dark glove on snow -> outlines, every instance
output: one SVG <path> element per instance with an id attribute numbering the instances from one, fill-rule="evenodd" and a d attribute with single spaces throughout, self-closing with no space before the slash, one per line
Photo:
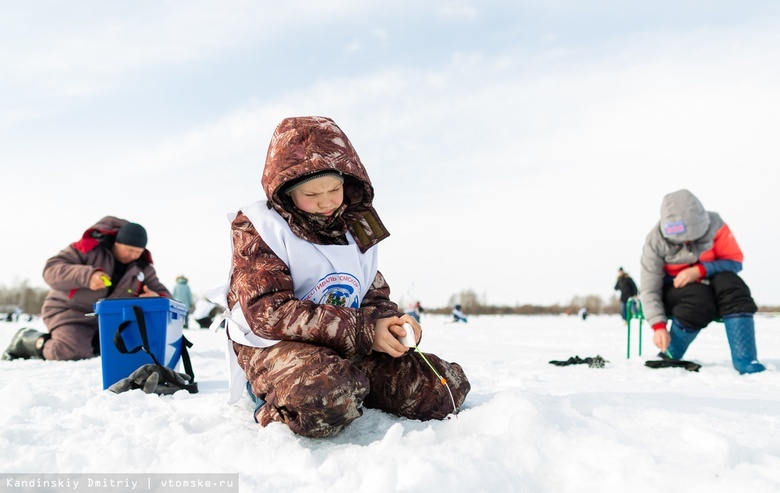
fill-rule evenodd
<path id="1" fill-rule="evenodd" d="M 128 377 L 117 382 L 109 387 L 109 390 L 115 393 L 120 393 L 128 390 L 141 389 L 146 393 L 154 393 L 160 395 L 167 395 L 172 394 L 192 384 L 192 376 L 174 371 L 169 368 L 153 364 L 147 364 L 137 369 Z"/>
<path id="2" fill-rule="evenodd" d="M 587 357 L 583 359 L 578 356 L 571 357 L 565 361 L 556 361 L 558 360 L 549 361 L 549 363 L 558 366 L 567 366 L 575 364 L 587 364 L 591 368 L 603 368 L 607 362 L 604 358 L 599 355 L 595 357 Z"/>
<path id="3" fill-rule="evenodd" d="M 606 363 L 609 362 L 599 355 L 595 356 L 597 357 L 589 358 L 585 358 L 586 363 L 587 363 L 590 368 L 604 368 Z"/>
<path id="4" fill-rule="evenodd" d="M 676 367 L 680 367 L 684 368 L 689 371 L 693 371 L 697 372 L 701 367 L 701 365 L 688 361 L 684 360 L 663 359 L 661 360 L 651 360 L 645 362 L 645 366 L 655 369 L 661 368 Z"/>

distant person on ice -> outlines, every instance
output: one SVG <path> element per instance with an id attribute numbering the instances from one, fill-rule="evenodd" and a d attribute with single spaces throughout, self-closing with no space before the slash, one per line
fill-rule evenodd
<path id="1" fill-rule="evenodd" d="M 3 359 L 30 358 L 42 358 L 48 360 L 74 360 L 90 358 L 96 355 L 98 332 L 98 318 L 85 315 L 94 312 L 94 303 L 103 298 L 150 297 L 164 296 L 170 298 L 171 294 L 158 279 L 149 251 L 145 249 L 147 242 L 147 232 L 141 225 L 108 215 L 86 231 L 80 240 L 73 243 L 48 260 L 43 271 L 44 280 L 52 289 L 45 299 L 42 310 L 43 319 L 49 333 L 43 333 L 31 328 L 23 328 L 18 331 L 3 355 Z"/>
<path id="2" fill-rule="evenodd" d="M 464 323 L 468 322 L 467 318 L 466 317 L 462 311 L 461 306 L 460 304 L 456 304 L 451 313 L 453 318 L 453 322 L 464 322 Z"/>
<path id="3" fill-rule="evenodd" d="M 189 284 L 189 279 L 188 279 L 182 275 L 176 278 L 176 284 L 173 288 L 173 299 L 184 305 L 184 306 L 188 313 L 192 313 L 193 304 L 192 301 L 192 291 Z M 184 329 L 189 328 L 189 315 L 184 318 Z"/>
<path id="4" fill-rule="evenodd" d="M 644 314 L 654 331 L 654 343 L 662 351 L 661 355 L 673 359 L 681 359 L 690 344 L 702 329 L 718 317 L 723 318 L 734 367 L 742 374 L 764 371 L 765 367 L 757 359 L 753 314 L 758 311 L 748 287 L 737 273 L 742 269 L 743 254 L 728 226 L 718 213 L 706 211 L 699 200 L 688 190 L 683 189 L 666 195 L 661 204 L 661 218 L 648 235 L 643 251 L 641 263 L 640 293 Z M 667 330 L 667 318 L 672 320 L 671 327 Z"/>
<path id="5" fill-rule="evenodd" d="M 195 304 L 192 316 L 198 325 L 203 329 L 208 329 L 214 321 L 214 317 L 221 311 L 222 311 L 218 305 L 205 299 L 199 299 Z"/>
<path id="6" fill-rule="evenodd" d="M 188 279 L 183 275 L 181 275 L 176 278 L 176 284 L 173 289 L 173 298 L 183 304 L 184 304 L 188 313 L 192 312 L 193 306 L 193 300 L 191 290 L 188 284 Z M 183 328 L 188 328 L 188 323 L 189 315 L 184 320 Z"/>
<path id="7" fill-rule="evenodd" d="M 294 433 L 311 437 L 334 436 L 362 414 L 364 406 L 416 420 L 442 419 L 459 409 L 471 387 L 461 367 L 428 353 L 427 357 L 447 381 L 453 397 L 420 356 L 399 342 L 406 333 L 402 323 L 411 323 L 417 342 L 422 336 L 421 326 L 389 299 L 390 289 L 377 267 L 377 244 L 389 236 L 372 204 L 374 190 L 364 167 L 345 133 L 330 118 L 318 117 L 285 118 L 275 129 L 267 154 L 262 180 L 266 198 L 242 208 L 232 221 L 233 259 L 227 301 L 230 310 L 227 326 L 231 364 L 231 403 L 239 399 L 247 381 L 258 406 L 253 416 L 262 427 L 274 422 L 286 423 Z"/>
<path id="8" fill-rule="evenodd" d="M 419 322 L 422 314 L 424 310 L 420 302 L 418 301 L 413 305 L 409 306 L 406 313 L 416 319 L 415 320 Z"/>
<path id="9" fill-rule="evenodd" d="M 587 307 L 583 307 L 579 309 L 578 314 L 578 315 L 583 321 L 586 320 L 589 314 L 589 311 Z"/>
<path id="10" fill-rule="evenodd" d="M 618 275 L 614 290 L 620 290 L 621 315 L 624 321 L 628 319 L 627 306 L 628 300 L 638 295 L 638 290 L 636 285 L 632 278 L 620 267 L 618 271 Z"/>

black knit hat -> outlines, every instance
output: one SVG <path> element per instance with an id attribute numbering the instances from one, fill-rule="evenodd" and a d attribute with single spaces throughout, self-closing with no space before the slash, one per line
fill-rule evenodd
<path id="1" fill-rule="evenodd" d="M 115 242 L 139 248 L 145 248 L 147 243 L 147 232 L 140 224 L 128 222 L 120 228 L 116 236 Z"/>
<path id="2" fill-rule="evenodd" d="M 289 194 L 289 193 L 306 183 L 318 178 L 325 176 L 331 176 L 344 182 L 344 177 L 338 170 L 323 170 L 292 180 L 284 185 L 283 189 L 283 193 Z"/>

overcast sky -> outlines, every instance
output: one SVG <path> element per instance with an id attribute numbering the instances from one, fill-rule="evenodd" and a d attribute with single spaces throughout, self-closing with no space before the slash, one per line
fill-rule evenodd
<path id="1" fill-rule="evenodd" d="M 777 165 L 780 159 L 780 4 L 772 0 L 750 2 L 669 0 L 638 1 L 520 0 L 492 1 L 351 0 L 267 2 L 225 1 L 0 1 L 0 149 L 2 234 L 0 284 L 9 285 L 25 280 L 41 287 L 43 263 L 105 214 L 143 223 L 161 280 L 172 289 L 177 275 L 186 274 L 196 295 L 225 280 L 229 267 L 229 226 L 225 214 L 263 197 L 260 178 L 268 143 L 276 124 L 286 116 L 321 115 L 332 117 L 349 136 L 367 168 L 376 189 L 376 208 L 392 236 L 381 244 L 380 269 L 390 281 L 393 299 L 418 299 L 426 306 L 444 306 L 453 294 L 469 289 L 495 304 L 565 304 L 574 296 L 612 296 L 617 268 L 622 266 L 638 280 L 642 244 L 658 218 L 663 194 L 686 187 L 728 222 L 746 256 L 743 273 L 758 303 L 780 305 Z"/>

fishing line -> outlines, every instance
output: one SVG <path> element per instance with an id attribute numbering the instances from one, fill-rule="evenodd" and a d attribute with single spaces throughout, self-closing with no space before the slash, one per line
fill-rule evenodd
<path id="1" fill-rule="evenodd" d="M 457 420 L 457 409 L 451 389 L 444 377 L 442 377 L 436 369 L 426 357 L 419 349 L 415 343 L 414 348 L 415 352 L 419 354 L 423 360 L 434 373 L 438 378 L 440 383 L 445 386 L 449 394 L 453 407 L 453 415 L 455 415 Z"/>

